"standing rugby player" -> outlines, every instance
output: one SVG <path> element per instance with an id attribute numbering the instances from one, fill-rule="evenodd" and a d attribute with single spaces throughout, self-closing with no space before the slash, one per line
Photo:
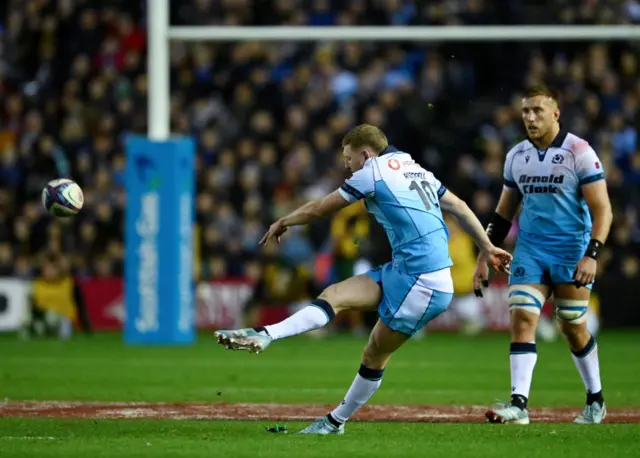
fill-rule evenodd
<path id="1" fill-rule="evenodd" d="M 612 212 L 601 161 L 586 141 L 560 128 L 558 98 L 547 87 L 537 87 L 528 91 L 522 101 L 522 118 L 529 137 L 508 151 L 504 168 L 504 188 L 493 218 L 487 230 L 492 242 L 498 247 L 505 240 L 519 205 L 523 207 L 519 220 L 520 228 L 509 280 L 508 298 L 511 316 L 510 368 L 511 372 L 511 400 L 509 404 L 487 411 L 486 416 L 491 423 L 529 424 L 527 405 L 537 355 L 535 339 L 541 308 L 548 298 L 553 295 L 556 314 L 587 392 L 585 409 L 575 418 L 574 423 L 586 424 L 601 423 L 606 416 L 596 342 L 587 329 L 586 318 L 591 289 L 596 275 L 598 257 L 610 231 Z M 482 253 L 478 258 L 473 287 L 479 295 L 488 278 L 487 264 Z"/>

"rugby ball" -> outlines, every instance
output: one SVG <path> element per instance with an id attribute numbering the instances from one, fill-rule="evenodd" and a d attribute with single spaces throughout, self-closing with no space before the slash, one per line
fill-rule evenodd
<path id="1" fill-rule="evenodd" d="M 52 215 L 59 217 L 67 217 L 75 215 L 82 209 L 84 200 L 83 192 L 78 184 L 69 179 L 56 179 L 48 183 L 42 191 L 42 203 L 46 210 Z"/>

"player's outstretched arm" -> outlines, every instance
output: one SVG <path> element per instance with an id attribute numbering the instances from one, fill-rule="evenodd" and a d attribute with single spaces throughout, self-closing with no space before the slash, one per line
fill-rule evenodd
<path id="1" fill-rule="evenodd" d="M 275 238 L 279 244 L 281 235 L 285 233 L 289 227 L 299 225 L 304 225 L 329 216 L 346 207 L 351 204 L 337 190 L 321 199 L 313 200 L 303 205 L 285 217 L 281 218 L 271 225 L 269 229 L 260 242 L 260 244 L 268 245 L 270 239 Z"/>
<path id="2" fill-rule="evenodd" d="M 283 224 L 287 227 L 299 225 L 304 225 L 332 215 L 350 204 L 337 190 L 320 199 L 310 201 L 299 208 L 290 214 L 282 218 Z"/>
<path id="3" fill-rule="evenodd" d="M 607 240 L 610 230 L 613 218 L 611 206 L 605 179 L 600 180 L 581 186 L 581 191 L 589 209 L 593 220 L 591 236 L 591 240 L 584 257 L 579 262 L 576 267 L 574 274 L 574 278 L 577 287 L 588 285 L 594 282 L 597 271 L 597 261 L 601 248 Z"/>
<path id="4" fill-rule="evenodd" d="M 509 253 L 497 247 L 492 243 L 479 220 L 466 203 L 450 191 L 446 191 L 440 200 L 441 209 L 454 215 L 463 229 L 471 236 L 485 258 L 492 266 L 496 270 L 509 273 L 509 267 L 512 257 Z"/>

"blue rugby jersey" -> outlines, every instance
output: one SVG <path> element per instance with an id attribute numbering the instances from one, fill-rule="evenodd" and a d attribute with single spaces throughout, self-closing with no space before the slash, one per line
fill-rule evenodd
<path id="1" fill-rule="evenodd" d="M 522 210 L 519 221 L 520 227 L 519 240 L 540 245 L 541 249 L 555 250 L 561 248 L 565 250 L 582 249 L 591 236 L 592 220 L 588 207 L 581 193 L 581 186 L 605 179 L 602 163 L 595 152 L 586 141 L 562 129 L 551 145 L 546 150 L 538 150 L 530 140 L 524 140 L 509 151 L 505 160 L 504 175 L 504 184 L 506 188 L 518 189 L 522 196 Z"/>
<path id="2" fill-rule="evenodd" d="M 446 193 L 446 189 L 436 177 L 416 163 L 409 154 L 389 146 L 380 156 L 368 159 L 362 169 L 354 173 L 338 190 L 347 201 L 352 202 L 363 199 L 368 210 L 384 228 L 392 248 L 394 265 L 399 269 L 409 274 L 419 274 L 437 271 L 451 266 L 452 262 L 448 250 L 449 233 L 445 224 L 439 202 L 440 198 Z"/>

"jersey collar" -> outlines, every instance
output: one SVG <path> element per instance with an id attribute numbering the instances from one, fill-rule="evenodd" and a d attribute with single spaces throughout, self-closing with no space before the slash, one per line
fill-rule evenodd
<path id="1" fill-rule="evenodd" d="M 391 145 L 388 145 L 380 154 L 380 156 L 387 154 L 395 153 L 399 151 L 397 148 Z"/>
<path id="2" fill-rule="evenodd" d="M 561 148 L 568 134 L 567 130 L 563 128 L 562 123 L 560 123 L 560 129 L 557 135 L 547 149 L 550 148 Z M 527 135 L 527 140 L 533 145 L 535 146 L 535 144 Z"/>
<path id="3" fill-rule="evenodd" d="M 561 148 L 568 134 L 568 131 L 562 127 L 561 123 L 560 125 L 560 131 L 551 144 L 550 147 L 557 148 Z"/>

